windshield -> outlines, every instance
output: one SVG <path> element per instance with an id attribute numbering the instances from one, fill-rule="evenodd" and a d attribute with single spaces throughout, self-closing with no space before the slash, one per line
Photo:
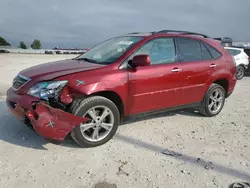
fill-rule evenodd
<path id="1" fill-rule="evenodd" d="M 144 37 L 138 36 L 128 36 L 126 37 L 118 37 L 110 39 L 96 46 L 89 51 L 84 54 L 77 57 L 76 59 L 79 60 L 84 60 L 92 63 L 105 64 L 110 64 L 117 60 L 118 59 L 129 49 L 143 38 Z"/>

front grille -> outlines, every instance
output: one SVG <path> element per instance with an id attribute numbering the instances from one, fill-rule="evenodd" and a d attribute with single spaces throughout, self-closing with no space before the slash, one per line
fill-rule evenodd
<path id="1" fill-rule="evenodd" d="M 30 78 L 28 78 L 19 74 L 19 75 L 16 76 L 13 81 L 12 87 L 16 90 L 20 89 L 20 88 L 30 80 Z"/>

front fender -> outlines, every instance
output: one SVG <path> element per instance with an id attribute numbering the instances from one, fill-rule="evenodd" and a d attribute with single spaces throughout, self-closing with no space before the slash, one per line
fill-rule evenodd
<path id="1" fill-rule="evenodd" d="M 73 86 L 74 90 L 75 90 L 80 93 L 85 93 L 83 94 L 89 95 L 93 93 L 96 93 L 97 92 L 106 90 L 106 86 L 105 83 L 101 82 L 97 82 L 95 83 L 90 84 L 84 85 L 86 84 L 80 84 Z"/>

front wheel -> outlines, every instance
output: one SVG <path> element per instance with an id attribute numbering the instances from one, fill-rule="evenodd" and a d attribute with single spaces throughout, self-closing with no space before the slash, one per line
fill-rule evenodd
<path id="1" fill-rule="evenodd" d="M 201 104 L 200 109 L 200 113 L 204 115 L 204 116 L 211 117 L 218 115 L 221 111 L 224 105 L 225 101 L 226 93 L 223 87 L 217 84 L 212 84 L 208 90 Z"/>
<path id="2" fill-rule="evenodd" d="M 74 108 L 73 114 L 77 116 L 87 117 L 89 120 L 81 125 L 74 128 L 71 133 L 72 138 L 82 147 L 95 147 L 103 144 L 109 141 L 113 136 L 116 132 L 120 121 L 120 114 L 118 109 L 114 103 L 108 99 L 104 97 L 98 96 L 94 96 L 87 98 L 80 102 L 75 104 L 79 106 Z"/>
<path id="3" fill-rule="evenodd" d="M 245 73 L 245 68 L 243 66 L 239 65 L 238 67 L 237 65 L 236 72 L 236 79 L 239 80 L 240 80 L 244 77 Z"/>

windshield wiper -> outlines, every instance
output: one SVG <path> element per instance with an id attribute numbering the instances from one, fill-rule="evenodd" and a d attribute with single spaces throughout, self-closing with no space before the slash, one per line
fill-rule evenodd
<path id="1" fill-rule="evenodd" d="M 92 59 L 86 58 L 76 58 L 76 60 L 82 60 L 92 63 L 98 63 L 98 62 Z"/>

